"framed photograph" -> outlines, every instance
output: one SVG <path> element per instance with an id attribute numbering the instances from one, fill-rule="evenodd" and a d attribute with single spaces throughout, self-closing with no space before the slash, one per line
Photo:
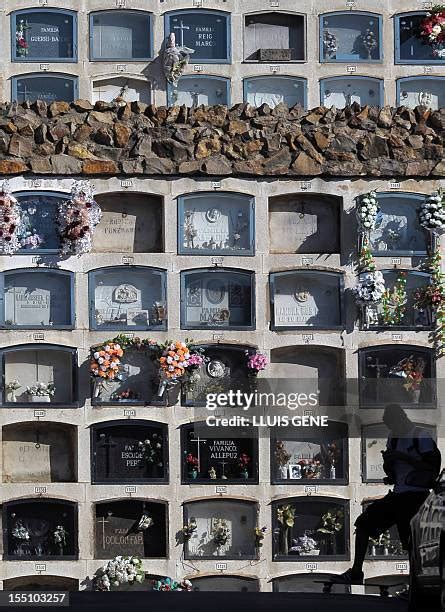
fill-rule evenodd
<path id="1" fill-rule="evenodd" d="M 298 464 L 288 464 L 288 467 L 289 479 L 301 479 L 302 477 L 302 470 L 300 465 Z"/>

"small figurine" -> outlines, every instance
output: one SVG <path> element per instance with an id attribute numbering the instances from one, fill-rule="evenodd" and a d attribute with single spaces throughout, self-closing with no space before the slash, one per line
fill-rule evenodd
<path id="1" fill-rule="evenodd" d="M 216 472 L 214 468 L 215 467 L 211 467 L 209 471 L 209 475 L 210 479 L 215 480 L 216 478 Z"/>

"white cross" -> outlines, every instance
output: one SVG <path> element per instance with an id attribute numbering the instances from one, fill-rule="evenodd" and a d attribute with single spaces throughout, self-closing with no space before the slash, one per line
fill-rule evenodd
<path id="1" fill-rule="evenodd" d="M 222 466 L 222 478 L 226 479 L 225 478 L 225 472 L 224 467 L 229 463 L 224 461 L 217 462 Z"/>
<path id="2" fill-rule="evenodd" d="M 184 25 L 183 21 L 181 19 L 180 24 L 181 25 L 173 26 L 173 29 L 181 31 L 179 35 L 180 37 L 180 45 L 181 47 L 184 46 L 184 30 L 188 30 L 191 28 L 188 26 Z"/>
<path id="3" fill-rule="evenodd" d="M 201 443 L 206 445 L 207 441 L 206 439 L 201 439 L 198 434 L 198 436 L 196 438 L 192 438 L 191 437 L 190 442 L 197 443 L 197 452 L 198 466 L 198 470 L 200 470 L 200 449 Z"/>

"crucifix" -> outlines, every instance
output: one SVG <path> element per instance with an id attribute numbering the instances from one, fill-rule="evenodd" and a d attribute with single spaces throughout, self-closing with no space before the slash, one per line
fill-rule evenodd
<path id="1" fill-rule="evenodd" d="M 102 527 L 102 547 L 104 551 L 105 549 L 105 524 L 109 524 L 109 521 L 105 519 L 105 516 L 103 516 L 97 519 L 97 523 L 101 523 Z M 112 512 L 108 511 L 107 513 L 108 517 L 112 517 Z"/>
<path id="2" fill-rule="evenodd" d="M 185 25 L 184 24 L 182 20 L 179 23 L 181 24 L 173 27 L 174 30 L 179 30 L 179 34 L 180 42 L 179 46 L 183 47 L 184 45 L 184 31 L 188 29 L 189 31 L 190 27 Z"/>
<path id="3" fill-rule="evenodd" d="M 105 466 L 106 470 L 106 476 L 108 477 L 110 474 L 110 450 L 118 445 L 114 441 L 113 443 L 111 436 L 106 434 L 100 434 L 101 441 L 100 446 L 101 448 L 105 448 L 106 462 Z"/>
<path id="4" fill-rule="evenodd" d="M 388 364 L 380 363 L 380 361 L 378 357 L 372 358 L 373 357 L 368 357 L 366 367 L 370 369 L 375 369 L 376 373 L 376 378 L 378 379 L 381 377 L 380 370 L 384 370 L 388 368 L 389 366 Z M 374 363 L 371 363 L 373 359 Z"/>
<path id="5" fill-rule="evenodd" d="M 197 452 L 198 466 L 198 470 L 200 470 L 200 450 L 201 444 L 205 444 L 207 443 L 207 439 L 201 439 L 199 435 L 195 438 L 191 438 L 190 441 L 192 443 L 196 443 L 197 445 Z"/>
<path id="6" fill-rule="evenodd" d="M 23 81 L 18 81 L 17 86 L 17 97 L 23 96 L 23 99 L 17 101 L 21 102 L 24 102 L 28 100 L 27 96 L 29 92 L 26 84 L 26 80 L 21 80 Z"/>
<path id="7" fill-rule="evenodd" d="M 225 465 L 229 465 L 227 464 L 229 463 L 223 460 L 224 461 L 218 461 L 219 465 L 221 465 L 222 469 L 222 474 L 221 478 L 223 479 L 227 479 L 226 475 L 225 474 Z"/>
<path id="8" fill-rule="evenodd" d="M 190 94 L 192 101 L 192 106 L 198 106 L 199 104 L 199 95 L 206 93 L 204 89 L 199 89 L 201 90 L 191 91 L 190 90 Z"/>

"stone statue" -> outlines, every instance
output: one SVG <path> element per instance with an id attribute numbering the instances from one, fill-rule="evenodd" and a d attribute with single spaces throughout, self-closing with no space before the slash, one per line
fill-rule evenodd
<path id="1" fill-rule="evenodd" d="M 185 68 L 189 62 L 190 56 L 195 51 L 185 46 L 177 46 L 176 43 L 175 34 L 171 33 L 167 39 L 164 52 L 163 65 L 165 76 L 168 82 L 177 87 L 179 80 L 183 73 Z"/>

